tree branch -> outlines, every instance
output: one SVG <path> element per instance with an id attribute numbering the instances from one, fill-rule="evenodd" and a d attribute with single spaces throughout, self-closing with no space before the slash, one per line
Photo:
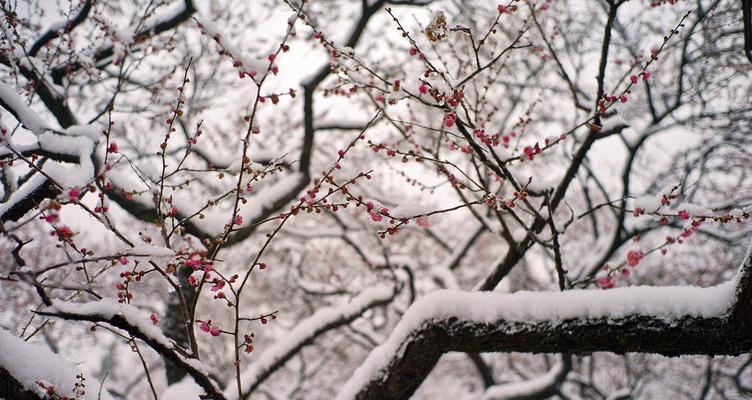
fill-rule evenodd
<path id="1" fill-rule="evenodd" d="M 692 354 L 722 355 L 736 355 L 752 350 L 751 322 L 747 317 L 752 311 L 752 254 L 749 250 L 739 272 L 733 280 L 712 288 L 684 287 L 633 287 L 608 290 L 588 290 L 540 293 L 525 292 L 513 294 L 438 291 L 422 298 L 411 306 L 386 342 L 374 350 L 341 391 L 337 399 L 406 399 L 416 390 L 444 352 L 560 352 L 582 354 L 603 351 L 618 353 L 633 352 L 656 353 L 669 356 Z"/>
<path id="2" fill-rule="evenodd" d="M 98 302 L 80 303 L 73 303 L 55 302 L 50 310 L 38 311 L 40 315 L 52 316 L 69 320 L 104 323 L 123 330 L 132 336 L 141 340 L 164 358 L 187 372 L 206 393 L 202 398 L 218 400 L 224 400 L 225 397 L 214 382 L 208 376 L 200 360 L 183 355 L 173 343 L 148 321 L 140 321 L 132 314 L 135 310 L 132 306 L 103 301 Z"/>
<path id="3" fill-rule="evenodd" d="M 366 310 L 386 304 L 392 301 L 397 292 L 393 287 L 381 286 L 365 290 L 346 304 L 341 306 L 321 309 L 309 317 L 297 323 L 295 328 L 288 333 L 285 337 L 266 349 L 262 355 L 244 371 L 242 375 L 244 388 L 243 393 L 246 398 L 264 382 L 269 376 L 280 368 L 303 348 L 325 333 L 350 323 L 362 315 Z M 231 393 L 227 393 L 227 397 L 234 398 Z M 227 387 L 232 388 L 231 383 Z"/>

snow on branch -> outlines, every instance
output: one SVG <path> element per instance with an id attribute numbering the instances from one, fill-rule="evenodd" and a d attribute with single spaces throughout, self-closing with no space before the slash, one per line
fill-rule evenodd
<path id="1" fill-rule="evenodd" d="M 266 218 L 282 207 L 298 194 L 308 182 L 301 173 L 291 173 L 283 176 L 258 190 L 255 194 L 248 196 L 248 203 L 239 206 L 238 214 L 244 222 L 238 228 L 246 228 Z M 205 216 L 200 228 L 209 236 L 218 236 L 222 234 L 231 214 L 231 209 L 210 208 L 202 212 Z M 201 205 L 196 203 L 195 199 L 185 195 L 175 194 L 173 201 L 180 211 L 193 215 Z"/>
<path id="2" fill-rule="evenodd" d="M 206 393 L 206 398 L 215 399 L 225 399 L 218 387 L 209 377 L 209 371 L 198 359 L 190 357 L 171 340 L 166 337 L 159 328 L 155 326 L 143 312 L 131 305 L 118 303 L 111 299 L 105 299 L 97 301 L 82 303 L 75 303 L 55 301 L 51 307 L 39 312 L 39 314 L 58 317 L 62 319 L 105 323 L 125 331 L 132 336 L 141 340 L 167 360 L 171 361 L 177 366 L 185 370 Z"/>
<path id="3" fill-rule="evenodd" d="M 30 131 L 36 135 L 40 135 L 47 127 L 45 122 L 38 118 L 37 114 L 25 104 L 23 100 L 15 91 L 12 87 L 3 83 L 0 83 L 0 100 L 2 101 L 4 108 L 13 113 L 16 118 Z"/>
<path id="4" fill-rule="evenodd" d="M 11 399 L 42 399 L 54 393 L 60 396 L 66 396 L 90 400 L 97 399 L 96 381 L 89 379 L 83 380 L 83 376 L 70 361 L 44 347 L 29 343 L 0 328 L 0 383 L 0 397 Z M 102 391 L 102 399 L 111 399 L 106 391 Z"/>
<path id="5" fill-rule="evenodd" d="M 37 142 L 17 142 L 13 136 L 3 134 L 0 140 L 0 158 L 19 156 L 29 157 L 33 154 L 42 155 L 50 159 L 38 166 L 42 174 L 38 172 L 15 191 L 0 205 L 0 218 L 4 221 L 10 219 L 17 219 L 37 203 L 35 199 L 40 192 L 54 193 L 55 189 L 51 189 L 49 179 L 53 180 L 59 186 L 56 190 L 85 186 L 94 179 L 95 169 L 92 158 L 98 139 L 98 129 L 93 126 L 72 126 L 65 130 L 58 132 L 50 129 L 10 86 L 0 83 L 0 103 L 35 136 Z M 43 193 L 42 197 L 50 197 Z"/>
<path id="6" fill-rule="evenodd" d="M 58 301 L 54 301 L 52 308 L 60 313 L 68 315 L 88 316 L 100 318 L 106 321 L 111 320 L 116 316 L 122 317 L 127 325 L 140 332 L 144 336 L 153 341 L 158 342 L 164 346 L 169 348 L 173 346 L 173 342 L 165 336 L 158 327 L 154 325 L 146 314 L 134 306 L 117 302 L 113 299 L 102 299 L 102 300 L 83 303 L 77 303 Z"/>
<path id="7" fill-rule="evenodd" d="M 126 30 L 134 32 L 126 38 L 135 43 L 141 43 L 145 42 L 147 38 L 154 36 L 174 28 L 186 21 L 196 10 L 192 0 L 180 0 L 172 3 L 163 11 L 151 17 L 149 21 L 143 21 L 137 32 L 133 27 Z M 114 44 L 97 49 L 91 57 L 95 62 L 99 68 L 103 68 L 115 60 L 114 56 L 118 50 Z M 81 62 L 76 61 L 69 64 L 62 64 L 54 67 L 51 72 L 51 76 L 56 84 L 61 84 L 63 79 L 68 72 L 79 70 L 83 66 Z"/>
<path id="8" fill-rule="evenodd" d="M 238 243 L 252 234 L 259 222 L 273 215 L 288 203 L 297 197 L 299 192 L 309 183 L 309 177 L 301 173 L 289 173 L 255 191 L 253 195 L 247 195 L 248 203 L 239 205 L 238 214 L 243 223 L 236 226 L 235 230 L 226 243 L 229 246 Z M 187 232 L 199 238 L 213 238 L 221 235 L 232 214 L 232 209 L 219 206 L 207 207 L 187 193 L 177 192 L 173 194 L 173 203 L 178 211 L 178 215 Z M 150 222 L 156 214 L 153 201 L 153 191 L 157 188 L 151 187 L 144 181 L 140 181 L 118 170 L 112 170 L 108 176 L 119 190 L 110 191 L 108 195 L 112 200 L 138 218 Z M 188 218 L 200 213 L 204 216 L 199 224 Z M 122 195 L 120 191 L 137 193 L 130 198 Z"/>
<path id="9" fill-rule="evenodd" d="M 608 290 L 583 290 L 559 292 L 521 292 L 510 294 L 440 290 L 421 298 L 410 307 L 385 343 L 373 350 L 339 393 L 338 399 L 406 398 L 414 392 L 445 351 L 490 352 L 496 351 L 590 353 L 595 351 L 660 353 L 666 355 L 699 354 L 738 354 L 752 349 L 752 337 L 746 315 L 752 308 L 752 253 L 748 251 L 740 271 L 733 279 L 714 287 L 631 287 Z"/>
<path id="10" fill-rule="evenodd" d="M 561 383 L 564 381 L 571 368 L 571 361 L 569 356 L 562 356 L 562 361 L 553 366 L 547 373 L 523 382 L 518 382 L 496 385 L 487 388 L 483 396 L 483 400 L 508 400 L 523 399 L 546 398 L 553 396 Z"/>
<path id="11" fill-rule="evenodd" d="M 241 374 L 244 395 L 248 396 L 266 379 L 274 372 L 281 367 L 303 347 L 310 344 L 319 336 L 331 330 L 352 322 L 368 309 L 389 303 L 398 292 L 394 287 L 385 285 L 366 289 L 352 299 L 345 305 L 320 309 L 309 317 L 299 322 L 285 337 L 266 349 L 262 355 Z M 228 383 L 226 394 L 227 398 L 237 398 L 237 393 L 233 394 L 234 386 Z"/>
<path id="12" fill-rule="evenodd" d="M 230 56 L 233 59 L 234 65 L 239 71 L 240 77 L 249 76 L 256 82 L 260 80 L 263 72 L 267 70 L 267 66 L 255 59 L 245 54 L 247 53 L 226 38 L 229 36 L 224 36 L 216 25 L 207 17 L 199 13 L 194 17 L 198 24 L 199 28 L 216 41 Z"/>
<path id="13" fill-rule="evenodd" d="M 50 25 L 45 33 L 38 38 L 29 49 L 28 54 L 33 57 L 45 46 L 50 43 L 53 39 L 60 37 L 64 33 L 70 32 L 79 25 L 86 19 L 90 12 L 94 3 L 94 0 L 86 0 L 83 3 L 81 8 L 73 18 L 67 18 L 63 20 L 60 20 Z"/>
<path id="14" fill-rule="evenodd" d="M 36 142 L 19 142 L 12 136 L 3 136 L 0 140 L 0 158 L 11 157 L 20 155 L 28 157 L 35 154 L 51 158 L 40 167 L 45 177 L 52 180 L 63 189 L 85 186 L 94 179 L 95 168 L 91 159 L 100 133 L 97 127 L 90 125 L 73 125 L 62 131 L 54 131 L 38 116 L 10 86 L 0 83 L 0 103 L 35 136 Z M 0 215 L 3 220 L 12 219 L 6 215 L 34 193 L 43 185 L 49 184 L 46 179 L 37 176 L 29 180 L 17 191 L 12 194 L 4 203 L 0 204 Z"/>

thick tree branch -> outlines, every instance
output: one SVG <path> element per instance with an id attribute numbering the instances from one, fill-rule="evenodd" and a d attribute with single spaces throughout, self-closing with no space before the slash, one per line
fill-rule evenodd
<path id="1" fill-rule="evenodd" d="M 416 390 L 445 351 L 475 352 L 556 352 L 587 354 L 598 351 L 656 353 L 669 356 L 692 354 L 721 355 L 736 355 L 752 350 L 751 322 L 747 317 L 752 311 L 752 254 L 748 251 L 739 273 L 730 281 L 712 288 L 683 287 L 638 287 L 614 289 L 609 291 L 587 290 L 556 293 L 520 293 L 509 295 L 494 293 L 474 293 L 451 291 L 434 292 L 413 304 L 386 343 L 375 349 L 342 390 L 338 399 L 406 399 Z"/>
<path id="2" fill-rule="evenodd" d="M 29 50 L 28 55 L 32 57 L 36 56 L 39 51 L 52 40 L 60 36 L 61 32 L 66 33 L 70 32 L 84 21 L 87 17 L 94 3 L 94 0 L 86 0 L 76 16 L 68 21 L 64 21 L 62 25 L 58 24 L 52 27 L 36 40 Z"/>
<path id="3" fill-rule="evenodd" d="M 18 400 L 26 400 L 59 399 L 63 396 L 74 397 L 72 392 L 79 381 L 79 376 L 83 376 L 77 369 L 72 362 L 44 346 L 30 343 L 1 328 L 0 329 L 0 398 Z M 47 389 L 55 394 L 49 396 Z M 102 399 L 111 399 L 106 394 Z M 91 385 L 86 388 L 92 390 Z M 45 388 L 38 384 L 43 383 Z"/>
<path id="4" fill-rule="evenodd" d="M 0 397 L 5 398 L 19 400 L 43 400 L 43 397 L 31 391 L 25 389 L 23 385 L 9 373 L 9 371 L 4 368 L 0 367 Z"/>
<path id="5" fill-rule="evenodd" d="M 132 313 L 127 312 L 131 306 L 100 302 L 85 303 L 81 304 L 56 302 L 50 310 L 39 311 L 40 315 L 52 316 L 68 320 L 104 323 L 123 330 L 132 336 L 141 340 L 164 358 L 184 370 L 207 394 L 202 398 L 220 400 L 226 399 L 214 382 L 207 375 L 205 369 L 199 360 L 182 354 L 180 350 L 168 339 L 160 333 L 148 332 L 146 327 L 150 327 L 150 322 L 142 323 L 135 322 Z"/>

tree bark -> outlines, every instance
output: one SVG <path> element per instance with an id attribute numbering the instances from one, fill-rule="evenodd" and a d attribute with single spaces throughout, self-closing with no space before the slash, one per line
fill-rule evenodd
<path id="1" fill-rule="evenodd" d="M 691 355 L 738 355 L 752 350 L 752 322 L 748 317 L 752 311 L 752 255 L 749 251 L 738 275 L 734 298 L 727 312 L 715 317 L 703 317 L 688 315 L 671 318 L 637 313 L 618 318 L 576 318 L 559 321 L 512 321 L 500 320 L 484 323 L 465 320 L 460 316 L 428 319 L 406 335 L 386 365 L 374 373 L 358 390 L 354 397 L 358 399 L 407 399 L 414 393 L 444 353 L 453 351 L 464 352 L 508 352 L 588 354 L 601 351 L 623 354 L 629 352 L 652 353 L 668 356 Z M 344 393 L 339 398 L 345 399 L 350 397 Z"/>

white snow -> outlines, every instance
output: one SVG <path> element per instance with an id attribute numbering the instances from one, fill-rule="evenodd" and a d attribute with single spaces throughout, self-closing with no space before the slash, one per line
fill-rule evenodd
<path id="1" fill-rule="evenodd" d="M 430 271 L 432 277 L 437 284 L 443 288 L 451 289 L 455 290 L 459 290 L 460 288 L 456 278 L 453 273 L 450 269 L 443 266 L 435 266 Z"/>
<path id="2" fill-rule="evenodd" d="M 558 377 L 563 372 L 564 364 L 558 363 L 545 374 L 526 381 L 495 385 L 488 388 L 483 395 L 483 400 L 503 400 L 523 398 L 528 397 L 532 397 L 536 394 L 540 393 L 555 384 Z"/>
<path id="3" fill-rule="evenodd" d="M 390 215 L 399 218 L 411 218 L 429 213 L 432 209 L 421 204 L 402 204 L 390 211 Z"/>
<path id="4" fill-rule="evenodd" d="M 82 136 L 87 137 L 93 141 L 97 143 L 101 135 L 101 128 L 95 125 L 75 125 L 68 127 L 65 131 L 68 135 L 73 136 Z"/>
<path id="5" fill-rule="evenodd" d="M 629 388 L 621 388 L 609 394 L 606 400 L 615 400 L 620 399 L 631 398 L 632 390 Z"/>
<path id="6" fill-rule="evenodd" d="M 94 166 L 91 159 L 91 155 L 95 148 L 95 144 L 99 137 L 98 130 L 95 126 L 73 126 L 63 132 L 72 136 L 66 136 L 53 132 L 37 115 L 35 111 L 25 105 L 24 101 L 10 86 L 0 83 L 0 98 L 15 111 L 20 121 L 36 138 L 38 143 L 16 143 L 15 138 L 10 138 L 5 141 L 6 145 L 19 152 L 40 149 L 53 153 L 78 157 L 78 164 L 63 163 L 50 160 L 43 165 L 42 171 L 65 188 L 86 186 L 94 177 Z M 0 147 L 0 154 L 8 154 L 10 150 Z"/>
<path id="7" fill-rule="evenodd" d="M 26 389 L 42 396 L 46 394 L 36 382 L 40 381 L 53 386 L 59 395 L 72 395 L 74 387 L 77 381 L 76 376 L 79 372 L 70 361 L 42 346 L 26 342 L 0 327 L 0 366 L 5 369 Z M 97 381 L 93 379 L 86 379 L 86 394 L 83 398 L 92 400 L 97 398 Z M 110 395 L 103 389 L 102 394 L 102 399 L 111 399 Z"/>
<path id="8" fill-rule="evenodd" d="M 350 319 L 358 316 L 375 303 L 392 299 L 396 290 L 390 286 L 383 285 L 366 289 L 350 300 L 348 304 L 337 307 L 322 308 L 309 317 L 301 321 L 283 338 L 277 341 L 265 350 L 260 357 L 243 371 L 241 376 L 244 391 L 248 391 L 250 387 L 256 384 L 261 376 L 267 373 L 275 363 L 294 352 L 297 347 L 312 339 L 329 325 L 344 319 Z M 237 399 L 237 394 L 234 385 L 228 383 L 225 395 L 231 399 Z"/>
<path id="9" fill-rule="evenodd" d="M 110 319 L 116 315 L 120 315 L 130 324 L 136 328 L 149 338 L 169 348 L 173 348 L 173 342 L 165 336 L 159 328 L 153 324 L 146 312 L 138 309 L 133 305 L 118 303 L 113 299 L 105 298 L 105 299 L 83 303 L 75 303 L 56 300 L 53 303 L 52 308 L 60 312 L 78 315 L 99 316 L 106 319 Z"/>
<path id="10" fill-rule="evenodd" d="M 634 209 L 639 208 L 649 213 L 657 211 L 662 205 L 662 198 L 659 194 L 658 196 L 643 196 L 636 199 L 632 201 L 632 208 Z"/>
<path id="11" fill-rule="evenodd" d="M 676 204 L 675 209 L 679 211 L 686 210 L 690 215 L 690 217 L 697 216 L 714 216 L 715 212 L 706 207 L 690 203 L 681 203 L 677 205 Z"/>
<path id="12" fill-rule="evenodd" d="M 217 26 L 207 17 L 198 13 L 194 16 L 201 25 L 206 33 L 213 38 L 219 37 L 219 44 L 232 58 L 234 60 L 242 62 L 242 66 L 240 68 L 245 72 L 249 73 L 253 72 L 255 76 L 253 78 L 257 83 L 262 74 L 267 70 L 266 66 L 255 59 L 247 55 L 245 51 L 242 50 L 234 44 L 228 39 L 231 36 L 222 35 Z"/>
<path id="13" fill-rule="evenodd" d="M 122 253 L 134 255 L 132 256 L 137 257 L 145 257 L 164 258 L 168 258 L 176 256 L 176 252 L 173 250 L 166 247 L 157 246 L 146 244 L 140 244 L 133 247 L 125 247 L 122 249 Z"/>
<path id="14" fill-rule="evenodd" d="M 259 217 L 275 202 L 291 192 L 303 177 L 301 173 L 292 173 L 282 177 L 276 181 L 259 189 L 254 195 L 245 197 L 249 199 L 246 204 L 240 206 L 238 215 L 242 216 L 244 222 L 242 226 L 248 226 L 258 222 Z M 225 209 L 215 206 L 202 212 L 205 216 L 201 227 L 207 234 L 218 235 L 224 231 L 224 226 L 230 221 L 231 209 Z M 191 215 L 204 205 L 196 202 L 195 198 L 176 192 L 173 199 L 173 204 L 185 215 Z"/>
<path id="15" fill-rule="evenodd" d="M 430 293 L 417 301 L 410 307 L 385 343 L 373 350 L 364 362 L 345 385 L 338 396 L 339 400 L 352 399 L 369 380 L 378 376 L 380 370 L 385 368 L 393 356 L 403 350 L 403 344 L 412 332 L 428 321 L 454 318 L 471 323 L 496 323 L 500 321 L 530 322 L 535 321 L 549 321 L 553 324 L 570 319 L 587 319 L 604 318 L 615 319 L 637 314 L 663 318 L 669 321 L 680 316 L 712 317 L 721 315 L 729 309 L 733 299 L 738 277 L 718 286 L 707 288 L 683 286 L 661 287 L 629 287 L 606 290 L 577 290 L 561 292 L 530 292 L 524 291 L 511 294 L 488 292 L 467 292 L 452 290 L 441 290 Z"/>
<path id="16" fill-rule="evenodd" d="M 0 83 L 0 99 L 7 105 L 15 111 L 21 123 L 28 129 L 37 135 L 46 129 L 46 125 L 42 120 L 38 118 L 36 112 L 27 107 L 24 101 L 15 91 L 12 87 L 3 83 Z"/>
<path id="17" fill-rule="evenodd" d="M 56 182 L 65 188 L 78 187 L 84 186 L 94 179 L 95 171 L 93 163 L 91 159 L 91 155 L 94 150 L 94 142 L 89 138 L 85 136 L 77 136 L 71 137 L 59 135 L 49 132 L 45 132 L 38 136 L 40 148 L 53 153 L 70 155 L 78 157 L 79 161 L 77 165 L 75 164 L 62 163 L 50 160 L 44 164 L 42 170 Z"/>
<path id="18" fill-rule="evenodd" d="M 0 204 L 0 216 L 4 215 L 7 212 L 16 204 L 24 199 L 40 186 L 44 184 L 46 180 L 44 176 L 37 174 L 32 177 L 17 190 L 10 195 L 6 202 Z"/>
<path id="19" fill-rule="evenodd" d="M 190 376 L 186 376 L 180 381 L 169 386 L 162 394 L 159 398 L 162 400 L 180 400 L 197 399 L 206 392 L 198 385 L 194 381 Z"/>
<path id="20" fill-rule="evenodd" d="M 631 125 L 620 114 L 616 114 L 606 119 L 603 119 L 602 122 L 601 131 L 609 131 L 623 125 L 628 127 Z"/>

